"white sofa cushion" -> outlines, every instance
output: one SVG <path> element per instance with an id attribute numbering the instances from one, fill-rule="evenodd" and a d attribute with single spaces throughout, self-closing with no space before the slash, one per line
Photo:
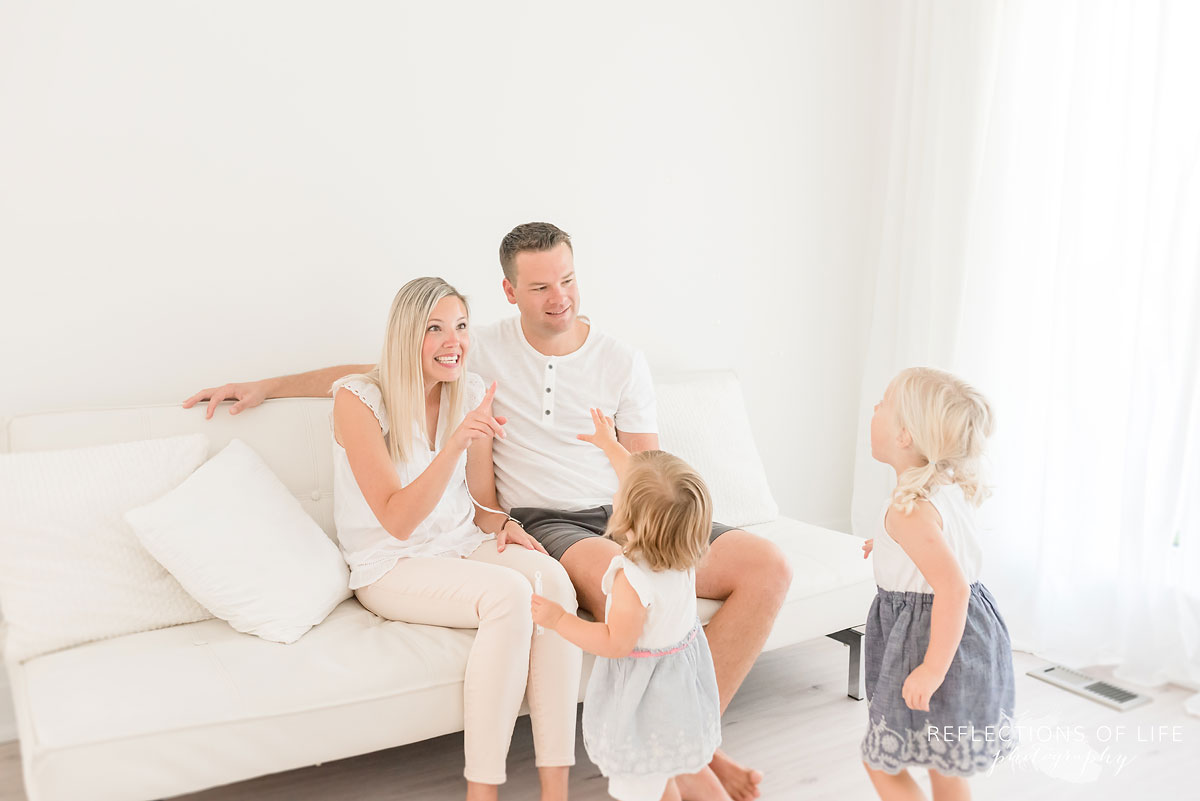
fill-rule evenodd
<path id="1" fill-rule="evenodd" d="M 126 513 L 125 518 L 144 547 L 211 613 L 239 631 L 282 643 L 293 643 L 351 594 L 348 588 L 349 573 L 340 552 L 256 452 L 238 438 L 163 497 Z"/>
<path id="2" fill-rule="evenodd" d="M 793 580 L 764 648 L 765 652 L 863 624 L 876 593 L 876 587 L 870 563 L 862 558 L 860 538 L 785 517 L 770 522 L 746 527 L 747 531 L 771 541 L 780 548 L 792 569 Z M 706 624 L 721 605 L 718 601 L 700 598 L 697 612 Z"/>
<path id="3" fill-rule="evenodd" d="M 7 622 L 6 659 L 19 661 L 84 642 L 206 619 L 210 616 L 138 542 L 122 517 L 125 511 L 158 497 L 178 485 L 204 461 L 209 443 L 202 434 L 70 450 L 0 454 L 0 485 L 4 491 L 0 506 L 0 604 Z"/>
<path id="4" fill-rule="evenodd" d="M 238 633 L 220 619 L 146 632 L 49 654 L 27 662 L 12 673 L 18 720 L 23 718 L 22 753 L 27 786 L 37 787 L 40 801 L 125 801 L 166 797 L 264 774 L 365 753 L 462 730 L 462 677 L 475 632 L 382 620 L 351 599 L 340 604 L 322 624 L 289 646 Z"/>
<path id="5" fill-rule="evenodd" d="M 656 385 L 660 446 L 688 462 L 703 476 L 712 494 L 715 520 L 740 527 L 773 520 L 779 516 L 779 510 L 770 490 L 754 441 L 737 377 L 733 372 L 711 371 L 674 376 L 657 380 Z"/>
<path id="6" fill-rule="evenodd" d="M 9 450 L 14 453 L 101 445 L 187 434 L 203 434 L 209 439 L 209 455 L 214 455 L 235 438 L 242 439 L 259 454 L 330 538 L 334 539 L 331 428 L 332 398 L 285 398 L 273 400 L 235 416 L 228 415 L 228 403 L 210 421 L 205 418 L 205 403 L 184 411 L 178 404 L 41 413 L 12 418 L 5 427 Z"/>

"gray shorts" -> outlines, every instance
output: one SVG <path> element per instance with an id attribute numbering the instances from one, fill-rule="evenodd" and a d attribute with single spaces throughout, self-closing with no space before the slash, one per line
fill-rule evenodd
<path id="1" fill-rule="evenodd" d="M 513 507 L 509 512 L 547 551 L 554 559 L 559 560 L 572 545 L 584 539 L 603 535 L 612 511 L 611 504 L 581 511 L 565 511 L 531 507 Z M 722 534 L 735 528 L 714 521 L 709 541 L 710 545 Z"/>

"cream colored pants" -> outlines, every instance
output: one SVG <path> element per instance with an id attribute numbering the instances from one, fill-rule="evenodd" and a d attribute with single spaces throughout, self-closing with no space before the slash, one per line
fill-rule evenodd
<path id="1" fill-rule="evenodd" d="M 561 604 L 571 614 L 577 610 L 576 595 L 567 573 L 556 560 L 540 552 L 510 544 L 499 553 L 494 540 L 488 540 L 466 558 L 422 557 L 403 558 L 379 580 L 354 592 L 364 607 L 384 618 L 408 622 L 478 630 L 468 658 L 464 686 L 465 778 L 475 783 L 500 784 L 506 780 L 505 761 L 523 697 L 528 696 L 537 767 L 574 765 L 576 712 L 581 669 L 581 650 L 550 630 L 535 636 L 529 607 L 535 572 L 542 573 L 543 595 Z"/>

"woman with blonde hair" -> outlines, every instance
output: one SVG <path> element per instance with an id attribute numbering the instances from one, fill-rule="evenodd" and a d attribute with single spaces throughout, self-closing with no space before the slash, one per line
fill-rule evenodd
<path id="1" fill-rule="evenodd" d="M 334 516 L 340 545 L 351 571 L 350 586 L 364 607 L 386 619 L 477 630 L 464 677 L 465 774 L 468 801 L 495 799 L 504 780 L 506 755 L 523 697 L 528 698 L 543 801 L 566 799 L 568 767 L 574 763 L 575 715 L 581 666 L 580 650 L 559 637 L 535 636 L 528 610 L 536 576 L 542 583 L 541 592 L 574 611 L 576 596 L 566 571 L 509 516 L 475 501 L 496 506 L 492 451 L 492 438 L 504 436 L 504 419 L 492 415 L 495 384 L 485 390 L 481 378 L 465 369 L 470 348 L 467 300 L 441 278 L 419 278 L 404 284 L 392 302 L 380 364 L 368 374 L 347 376 L 333 384 Z"/>
<path id="2" fill-rule="evenodd" d="M 928 368 L 909 368 L 896 375 L 875 408 L 870 430 L 872 456 L 896 470 L 897 484 L 879 519 L 876 536 L 864 543 L 864 555 L 873 555 L 878 592 L 867 618 L 865 652 L 869 728 L 861 746 L 862 758 L 877 792 L 884 800 L 925 798 L 907 768 L 928 768 L 934 801 L 969 799 L 967 777 L 990 768 L 1013 750 L 1014 678 L 1009 634 L 992 595 L 978 579 L 983 565 L 974 512 L 988 494 L 980 479 L 979 465 L 994 423 L 990 404 L 975 388 L 949 373 Z"/>

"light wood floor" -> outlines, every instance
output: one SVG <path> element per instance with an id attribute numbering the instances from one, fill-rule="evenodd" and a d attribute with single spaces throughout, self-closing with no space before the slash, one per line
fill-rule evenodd
<path id="1" fill-rule="evenodd" d="M 973 781 L 974 796 L 982 801 L 1052 799 L 1056 801 L 1143 798 L 1197 797 L 1195 765 L 1200 754 L 1200 720 L 1183 712 L 1184 689 L 1172 687 L 1152 691 L 1153 703 L 1123 714 L 1024 676 L 1026 670 L 1045 664 L 1035 656 L 1018 653 L 1015 660 L 1018 673 L 1017 702 L 1024 740 L 1015 761 Z M 816 640 L 763 655 L 728 710 L 723 727 L 726 752 L 764 771 L 763 799 L 874 799 L 857 754 L 865 723 L 866 705 L 844 696 L 846 649 L 832 640 Z M 345 760 L 264 777 L 179 798 L 191 801 L 314 801 L 349 799 L 374 801 L 457 801 L 465 795 L 460 734 Z M 509 760 L 509 782 L 500 792 L 503 799 L 537 799 L 537 787 L 528 717 L 518 721 Z M 605 781 L 588 760 L 581 743 L 570 783 L 574 801 L 605 801 Z M 0 801 L 25 801 L 21 783 L 17 742 L 0 744 Z M 1094 669 L 1093 675 L 1111 677 L 1105 669 Z"/>

